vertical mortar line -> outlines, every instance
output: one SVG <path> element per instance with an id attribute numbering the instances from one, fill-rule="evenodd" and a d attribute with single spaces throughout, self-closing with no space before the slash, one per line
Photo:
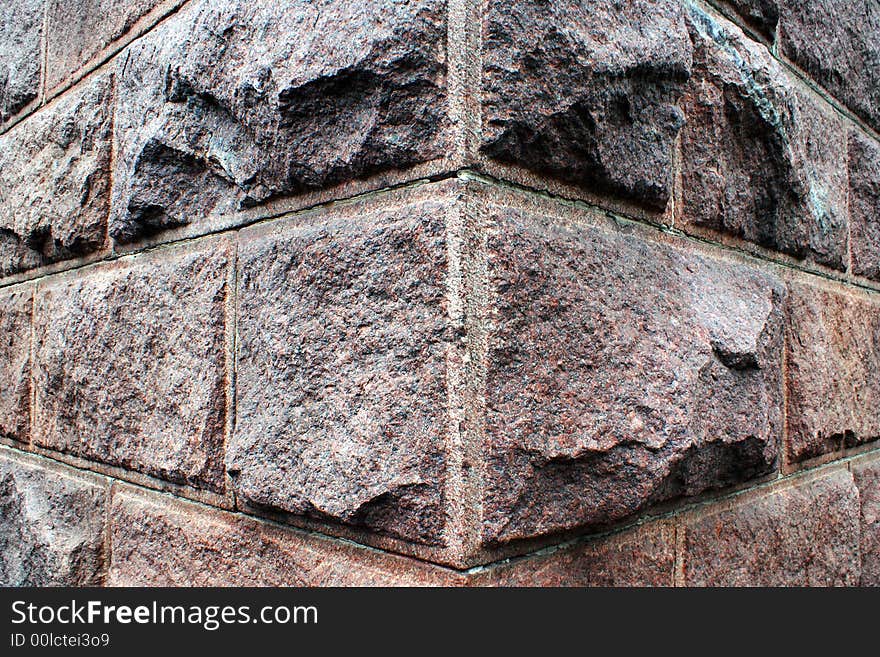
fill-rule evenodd
<path id="1" fill-rule="evenodd" d="M 778 459 L 777 478 L 783 477 L 788 468 L 789 424 L 788 410 L 789 406 L 788 352 L 789 348 L 789 331 L 790 313 L 789 304 L 790 288 L 785 280 L 787 293 L 782 318 L 781 370 L 782 406 L 782 425 L 780 431 L 780 439 Z"/>
<path id="2" fill-rule="evenodd" d="M 104 562 L 104 569 L 102 585 L 107 586 L 112 559 L 112 534 L 111 527 L 112 519 L 111 514 L 113 498 L 117 484 L 113 478 L 106 480 L 108 481 L 106 502 L 105 515 L 105 531 L 103 556 Z"/>
<path id="3" fill-rule="evenodd" d="M 29 405 L 28 432 L 27 440 L 25 444 L 28 451 L 33 450 L 34 438 L 36 432 L 37 410 L 37 395 L 35 369 L 36 369 L 36 343 L 37 293 L 41 286 L 38 282 L 31 287 L 31 302 L 29 347 L 28 364 Z"/>
<path id="4" fill-rule="evenodd" d="M 48 19 L 51 0 L 46 0 L 44 5 L 41 53 L 42 67 L 40 85 L 40 96 L 37 103 L 38 108 L 45 105 L 48 93 Z"/>
<path id="5" fill-rule="evenodd" d="M 673 517 L 674 527 L 674 552 L 673 575 L 673 587 L 685 587 L 685 567 L 684 558 L 686 531 L 684 524 L 679 516 Z"/>
<path id="6" fill-rule="evenodd" d="M 232 234 L 231 245 L 231 260 L 229 269 L 227 273 L 227 292 L 225 304 L 225 337 L 226 399 L 226 410 L 223 451 L 224 484 L 226 489 L 225 496 L 232 509 L 237 509 L 237 501 L 232 480 L 227 468 L 227 460 L 228 448 L 231 441 L 236 424 L 236 402 L 237 344 L 239 248 L 240 232 L 236 231 Z"/>
<path id="7" fill-rule="evenodd" d="M 447 35 L 448 87 L 450 117 L 454 127 L 454 168 L 466 167 L 475 161 L 480 129 L 479 82 L 481 65 L 480 60 L 480 33 L 482 0 L 449 0 L 447 7 L 448 22 Z"/>
<path id="8" fill-rule="evenodd" d="M 855 278 L 853 267 L 852 244 L 852 222 L 851 199 L 850 162 L 850 143 L 854 129 L 850 126 L 846 126 L 845 159 L 845 214 L 847 222 L 847 234 L 846 232 L 847 246 L 846 278 L 849 283 L 853 283 Z"/>

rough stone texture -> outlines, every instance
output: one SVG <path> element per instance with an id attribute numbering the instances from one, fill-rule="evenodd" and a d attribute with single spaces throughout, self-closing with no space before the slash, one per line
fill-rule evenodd
<path id="1" fill-rule="evenodd" d="M 32 294 L 30 290 L 0 290 L 0 437 L 26 442 L 29 438 L 30 410 L 30 361 Z"/>
<path id="2" fill-rule="evenodd" d="M 861 296 L 842 294 L 800 283 L 791 283 L 790 290 L 787 349 L 788 403 L 788 441 L 787 452 L 789 460 L 798 461 L 880 438 L 880 304 Z"/>
<path id="3" fill-rule="evenodd" d="M 362 2 L 357 0 L 275 2 L 271 0 L 207 0 L 194 2 L 132 46 L 120 63 L 116 134 L 120 144 L 110 233 L 121 242 L 262 202 L 274 196 L 294 194 L 362 176 L 431 160 L 445 155 L 447 118 L 445 83 L 445 3 L 438 0 Z"/>
<path id="4" fill-rule="evenodd" d="M 779 4 L 777 0 L 727 0 L 727 4 L 731 6 L 742 18 L 746 25 L 754 30 L 772 43 L 775 37 L 777 25 L 779 20 Z"/>
<path id="5" fill-rule="evenodd" d="M 839 100 L 876 129 L 880 129 L 880 4 L 875 0 L 782 0 L 778 39 L 778 47 L 781 54 L 795 63 Z"/>
<path id="6" fill-rule="evenodd" d="M 73 2 L 66 0 L 50 0 L 47 13 L 46 56 L 50 64 L 47 68 L 47 86 L 50 91 L 69 80 L 71 76 L 115 41 L 126 34 L 139 19 L 161 4 L 164 0 L 80 0 Z"/>
<path id="7" fill-rule="evenodd" d="M 446 242 L 443 205 L 429 202 L 384 210 L 365 210 L 353 220 L 337 220 L 331 215 L 318 225 L 244 241 L 240 254 L 236 431 L 226 459 L 239 496 L 251 503 L 367 527 L 420 542 L 437 543 L 442 536 L 446 419 L 446 351 L 454 336 L 445 311 Z"/>
<path id="8" fill-rule="evenodd" d="M 850 210 L 852 267 L 853 273 L 880 281 L 880 144 L 853 130 L 850 135 L 849 148 L 849 206 Z"/>
<path id="9" fill-rule="evenodd" d="M 39 288 L 35 303 L 34 385 L 36 389 L 34 441 L 38 445 L 177 482 L 220 491 L 223 487 L 223 450 L 226 394 L 225 315 L 229 254 L 224 242 L 211 241 L 194 249 L 161 251 L 156 255 L 129 259 Z"/>
<path id="10" fill-rule="evenodd" d="M 497 0 L 489 2 L 483 28 L 483 152 L 499 161 L 514 163 L 597 191 L 611 193 L 662 211 L 670 195 L 673 143 L 684 121 L 677 104 L 691 70 L 691 46 L 680 5 L 674 0 L 637 0 L 626 2 L 588 2 L 532 0 L 514 3 Z"/>
<path id="11" fill-rule="evenodd" d="M 110 172 L 112 117 L 112 78 L 106 74 L 87 82 L 52 105 L 31 116 L 0 137 L 0 275 L 5 275 L 63 259 L 95 252 L 105 244 L 110 190 Z"/>
<path id="12" fill-rule="evenodd" d="M 880 586 L 880 461 L 875 460 L 858 463 L 851 468 L 860 496 L 860 513 L 861 529 L 860 533 L 861 561 L 861 586 Z"/>
<path id="13" fill-rule="evenodd" d="M 38 97 L 41 77 L 43 21 L 45 0 L 6 0 L 0 7 L 0 124 L 4 123 Z"/>
<path id="14" fill-rule="evenodd" d="M 737 504 L 733 508 L 690 520 L 683 529 L 685 533 L 683 564 L 684 584 L 691 586 L 822 586 L 858 585 L 860 576 L 859 555 L 859 497 L 851 473 L 841 470 L 822 478 L 798 483 Z"/>
<path id="15" fill-rule="evenodd" d="M 286 530 L 240 516 L 174 500 L 170 497 L 125 491 L 114 495 L 111 514 L 112 556 L 108 577 L 109 583 L 115 586 L 350 586 L 447 585 L 459 583 L 458 576 L 450 571 L 414 560 L 374 551 L 300 532 Z"/>
<path id="16" fill-rule="evenodd" d="M 675 558 L 674 529 L 671 525 L 660 523 L 641 527 L 626 533 L 554 552 L 546 556 L 535 556 L 523 559 L 514 559 L 510 563 L 491 568 L 474 576 L 473 584 L 500 586 L 670 586 L 673 582 L 673 567 Z"/>
<path id="17" fill-rule="evenodd" d="M 489 283 L 494 305 L 487 366 L 486 495 L 484 502 L 484 538 L 490 542 L 617 520 L 652 503 L 752 479 L 774 468 L 781 422 L 782 286 L 776 279 L 745 267 L 717 262 L 644 241 L 635 235 L 573 225 L 506 208 L 495 208 L 488 245 Z"/>
<path id="18" fill-rule="evenodd" d="M 718 230 L 800 258 L 809 256 L 817 262 L 842 270 L 846 267 L 847 214 L 846 209 L 846 132 L 841 120 L 819 105 L 819 101 L 806 92 L 794 88 L 781 66 L 770 56 L 765 47 L 748 40 L 739 28 L 726 20 L 714 18 L 696 8 L 691 8 L 689 23 L 695 46 L 693 77 L 682 103 L 689 123 L 682 133 L 682 198 L 680 217 L 683 223 Z"/>
<path id="19" fill-rule="evenodd" d="M 83 586 L 100 584 L 103 578 L 103 553 L 107 499 L 106 489 L 93 478 L 70 474 L 61 474 L 57 468 L 51 470 L 37 465 L 32 460 L 14 456 L 7 449 L 0 452 L 0 586 Z"/>

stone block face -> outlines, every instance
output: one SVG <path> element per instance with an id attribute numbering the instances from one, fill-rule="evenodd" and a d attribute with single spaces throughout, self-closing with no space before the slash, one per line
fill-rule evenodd
<path id="1" fill-rule="evenodd" d="M 531 0 L 513 3 L 494 0 L 488 3 L 483 22 L 483 134 L 482 153 L 499 161 L 516 164 L 596 191 L 614 194 L 657 210 L 664 210 L 670 195 L 673 145 L 684 119 L 677 104 L 691 71 L 691 45 L 680 4 L 673 0 L 644 0 L 610 3 Z"/>
<path id="2" fill-rule="evenodd" d="M 860 508 L 861 586 L 880 586 L 880 460 L 876 459 L 858 462 L 851 467 L 854 479 L 859 491 L 860 499 Z"/>
<path id="3" fill-rule="evenodd" d="M 689 25 L 694 44 L 694 73 L 682 103 L 688 122 L 682 133 L 682 198 L 677 219 L 687 227 L 696 226 L 726 233 L 766 247 L 842 270 L 846 269 L 847 249 L 847 135 L 841 120 L 805 90 L 793 87 L 784 69 L 772 58 L 765 47 L 747 39 L 737 26 L 692 7 L 689 14 Z"/>
<path id="4" fill-rule="evenodd" d="M 787 350 L 788 402 L 788 437 L 787 456 L 790 461 L 797 461 L 880 439 L 880 301 L 871 296 L 851 295 L 801 283 L 791 283 L 790 287 Z"/>
<path id="5" fill-rule="evenodd" d="M 285 511 L 361 526 L 423 543 L 440 543 L 445 521 L 443 509 L 447 422 L 446 354 L 455 337 L 446 306 L 447 241 L 445 227 L 446 206 L 443 201 L 427 198 L 407 204 L 364 207 L 344 218 L 330 210 L 305 226 L 261 234 L 245 233 L 240 251 L 236 429 L 227 459 L 240 500 Z"/>
<path id="6" fill-rule="evenodd" d="M 0 126 L 39 97 L 42 66 L 42 43 L 45 0 L 12 0 L 4 2 L 0 16 Z"/>
<path id="7" fill-rule="evenodd" d="M 778 0 L 727 0 L 727 4 L 731 6 L 741 17 L 745 24 L 772 43 L 774 39 L 779 19 L 780 8 Z"/>
<path id="8" fill-rule="evenodd" d="M 49 64 L 47 68 L 47 87 L 51 91 L 70 80 L 71 76 L 99 55 L 115 41 L 126 34 L 138 20 L 162 4 L 164 0 L 82 0 L 72 3 L 67 0 L 49 0 L 47 12 L 46 57 Z"/>
<path id="9" fill-rule="evenodd" d="M 109 205 L 112 116 L 112 78 L 107 75 L 101 75 L 86 82 L 56 102 L 18 124 L 0 137 L 0 252 L 0 277 L 52 262 L 97 252 L 105 245 Z"/>
<path id="10" fill-rule="evenodd" d="M 880 281 L 880 144 L 855 131 L 851 131 L 849 143 L 849 201 L 851 228 L 852 271 L 856 274 Z"/>
<path id="11" fill-rule="evenodd" d="M 89 269 L 81 276 L 64 277 L 38 289 L 35 302 L 34 359 L 35 413 L 34 442 L 39 446 L 200 488 L 221 491 L 224 485 L 223 458 L 226 393 L 225 315 L 231 254 L 224 241 L 210 240 L 193 247 L 170 249 Z"/>
<path id="12" fill-rule="evenodd" d="M 375 551 L 301 532 L 286 530 L 241 516 L 175 500 L 168 496 L 139 492 L 121 487 L 114 495 L 111 513 L 112 558 L 108 576 L 109 584 L 116 586 L 347 586 L 450 585 L 459 583 L 459 577 L 450 571 L 414 560 Z"/>
<path id="13" fill-rule="evenodd" d="M 801 68 L 814 80 L 824 87 L 837 99 L 874 128 L 880 130 L 880 10 L 880 6 L 875 0 L 782 0 L 778 34 L 778 48 L 781 54 Z"/>
<path id="14" fill-rule="evenodd" d="M 31 403 L 30 370 L 32 296 L 31 289 L 14 288 L 10 290 L 0 290 L 0 437 L 26 442 L 29 438 L 30 414 Z"/>
<path id="15" fill-rule="evenodd" d="M 822 586 L 858 585 L 860 576 L 859 555 L 859 495 L 850 472 L 839 470 L 831 474 L 810 480 L 803 480 L 783 488 L 775 488 L 758 497 L 750 496 L 728 509 L 693 518 L 680 529 L 684 534 L 683 576 L 685 586 Z"/>
<path id="16" fill-rule="evenodd" d="M 107 489 L 97 478 L 76 474 L 67 474 L 57 466 L 44 467 L 35 459 L 0 448 L 0 586 L 92 586 L 101 584 L 103 579 L 105 525 L 107 506 Z"/>
<path id="17" fill-rule="evenodd" d="M 490 543 L 571 528 L 607 524 L 660 501 L 745 481 L 774 470 L 782 409 L 781 369 L 784 287 L 773 276 L 642 240 L 637 235 L 581 226 L 575 218 L 560 219 L 489 204 L 488 279 L 492 309 L 486 375 L 484 539 Z"/>
<path id="18" fill-rule="evenodd" d="M 110 233 L 119 242 L 129 242 L 165 229 L 256 205 L 276 196 L 292 195 L 379 172 L 407 167 L 444 156 L 447 146 L 445 3 L 440 0 L 362 2 L 358 0 L 275 2 L 268 0 L 205 0 L 193 2 L 129 48 L 120 60 L 116 132 L 119 150 Z"/>
<path id="19" fill-rule="evenodd" d="M 513 559 L 509 563 L 487 569 L 474 575 L 471 583 L 479 585 L 506 586 L 672 586 L 675 555 L 675 532 L 672 524 L 656 523 L 630 530 L 622 534 L 559 550 L 545 556 L 536 555 L 523 559 Z"/>

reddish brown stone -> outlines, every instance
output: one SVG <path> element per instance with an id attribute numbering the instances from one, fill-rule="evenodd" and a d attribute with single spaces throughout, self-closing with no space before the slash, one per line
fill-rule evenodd
<path id="1" fill-rule="evenodd" d="M 288 530 L 249 518 L 174 499 L 168 496 L 119 487 L 113 498 L 111 517 L 112 555 L 108 578 L 112 586 L 346 586 L 453 585 L 459 583 L 458 576 L 451 571 L 424 563 L 294 530 Z"/>
<path id="2" fill-rule="evenodd" d="M 3 5 L 3 12 L 0 21 L 0 126 L 37 98 L 39 93 L 42 65 L 42 41 L 45 0 L 7 0 Z"/>
<path id="3" fill-rule="evenodd" d="M 517 559 L 476 573 L 470 582 L 475 585 L 515 586 L 671 586 L 673 582 L 673 569 L 675 557 L 674 528 L 665 522 L 640 527 L 621 534 L 558 550 L 546 555 L 536 555 Z"/>
<path id="4" fill-rule="evenodd" d="M 880 303 L 871 296 L 841 293 L 802 283 L 791 283 L 789 308 L 787 349 L 788 395 L 788 441 L 787 452 L 789 460 L 798 461 L 880 438 Z"/>
<path id="5" fill-rule="evenodd" d="M 683 562 L 684 584 L 691 586 L 821 586 L 857 585 L 859 581 L 859 497 L 850 472 L 838 470 L 828 475 L 774 488 L 760 495 L 750 494 L 735 502 L 732 508 L 698 516 L 686 522 L 680 530 L 685 532 Z"/>
<path id="6" fill-rule="evenodd" d="M 852 472 L 860 493 L 861 549 L 861 586 L 880 586 L 880 460 L 876 459 L 858 462 L 852 466 Z"/>
<path id="7" fill-rule="evenodd" d="M 781 422 L 782 285 L 773 277 L 742 266 L 716 261 L 641 239 L 637 235 L 590 227 L 504 207 L 489 207 L 488 264 L 492 308 L 486 386 L 484 540 L 494 542 L 618 520 L 652 503 L 748 480 L 774 470 Z"/>
<path id="8" fill-rule="evenodd" d="M 852 273 L 880 281 L 880 144 L 855 130 L 850 133 L 849 148 L 849 200 L 851 233 Z"/>
<path id="9" fill-rule="evenodd" d="M 0 437 L 26 442 L 29 437 L 30 413 L 30 359 L 31 337 L 32 295 L 31 288 L 0 291 Z"/>
<path id="10" fill-rule="evenodd" d="M 168 249 L 85 270 L 80 274 L 58 278 L 38 290 L 35 305 L 34 384 L 36 391 L 36 416 L 33 440 L 40 446 L 217 492 L 224 487 L 223 454 L 226 394 L 225 320 L 228 268 L 231 260 L 227 243 L 211 239 L 194 247 Z"/>

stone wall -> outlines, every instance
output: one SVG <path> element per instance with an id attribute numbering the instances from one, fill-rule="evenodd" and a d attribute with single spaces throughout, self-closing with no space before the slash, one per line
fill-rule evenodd
<path id="1" fill-rule="evenodd" d="M 874 0 L 443 1 L 269 0 L 10 0 L 0 14 L 0 574 L 3 584 L 212 585 L 549 585 L 880 585 L 880 219 L 880 5 Z"/>

